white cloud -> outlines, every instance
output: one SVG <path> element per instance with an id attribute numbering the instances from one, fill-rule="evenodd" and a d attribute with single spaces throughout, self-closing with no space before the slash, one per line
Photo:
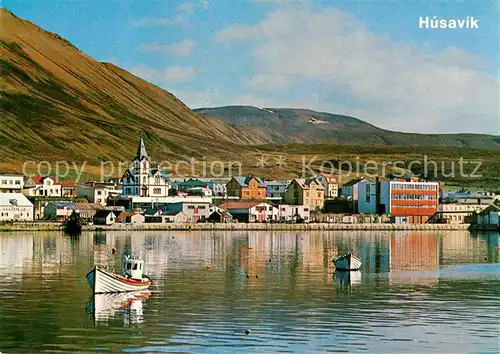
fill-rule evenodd
<path id="1" fill-rule="evenodd" d="M 184 57 L 190 55 L 195 45 L 195 42 L 191 40 L 183 40 L 181 42 L 169 45 L 158 43 L 152 43 L 141 45 L 138 49 L 139 51 L 170 56 L 179 56 Z"/>
<path id="2" fill-rule="evenodd" d="M 456 48 L 445 48 L 441 53 L 433 53 L 421 46 L 392 42 L 389 37 L 368 32 L 357 18 L 334 8 L 323 8 L 320 13 L 303 4 L 296 6 L 285 6 L 275 9 L 261 22 L 253 26 L 235 25 L 216 33 L 215 40 L 220 43 L 248 42 L 255 70 L 254 76 L 242 83 L 256 91 L 280 91 L 283 102 L 290 101 L 289 92 L 299 92 L 300 101 L 309 104 L 306 108 L 353 115 L 388 129 L 422 132 L 480 132 L 499 133 L 499 79 L 487 72 L 489 63 L 481 57 Z M 305 81 L 308 89 L 301 89 Z"/>
<path id="3" fill-rule="evenodd" d="M 164 69 L 150 68 L 142 66 L 140 67 L 131 68 L 129 71 L 147 81 L 149 81 L 159 85 L 166 84 L 179 83 L 187 81 L 192 78 L 195 74 L 195 69 L 187 67 L 174 66 Z"/>

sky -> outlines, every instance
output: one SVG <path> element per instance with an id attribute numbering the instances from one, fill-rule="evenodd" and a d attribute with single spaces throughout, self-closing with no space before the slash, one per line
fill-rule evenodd
<path id="1" fill-rule="evenodd" d="M 298 1 L 219 0 L 209 1 L 81 1 L 3 0 L 2 6 L 49 31 L 56 32 L 99 61 L 111 62 L 171 92 L 192 108 L 238 105 L 301 108 L 354 116 L 385 129 L 426 133 L 443 133 L 462 132 L 500 134 L 500 114 L 499 1 L 479 1 Z M 419 16 L 443 19 L 463 19 L 469 16 L 478 19 L 478 29 L 423 29 L 418 26 Z"/>

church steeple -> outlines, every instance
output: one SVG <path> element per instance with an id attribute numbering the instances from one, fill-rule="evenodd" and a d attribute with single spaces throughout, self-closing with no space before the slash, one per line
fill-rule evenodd
<path id="1" fill-rule="evenodd" d="M 144 156 L 148 161 L 149 159 L 145 146 L 143 138 L 143 134 L 141 130 L 140 137 L 140 139 L 136 154 L 135 159 L 140 161 Z"/>

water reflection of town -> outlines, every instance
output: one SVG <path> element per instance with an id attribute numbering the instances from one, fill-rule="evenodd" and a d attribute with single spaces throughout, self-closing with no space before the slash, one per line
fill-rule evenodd
<path id="1" fill-rule="evenodd" d="M 105 264 L 120 270 L 121 262 L 120 254 L 131 252 L 144 258 L 148 274 L 157 277 L 163 277 L 171 266 L 177 269 L 201 268 L 208 264 L 211 269 L 229 271 L 240 277 L 247 278 L 248 285 L 262 285 L 262 281 L 250 280 L 264 278 L 268 275 L 294 275 L 302 277 L 322 278 L 327 282 L 332 281 L 333 268 L 331 260 L 337 254 L 351 252 L 359 254 L 363 260 L 362 273 L 389 273 L 389 282 L 412 281 L 411 274 L 424 271 L 430 274 L 436 270 L 435 276 L 428 276 L 428 282 L 436 281 L 439 266 L 488 262 L 499 263 L 499 237 L 496 233 L 473 235 L 467 232 L 381 232 L 377 233 L 361 232 L 317 232 L 273 233 L 242 231 L 205 233 L 144 231 L 140 232 L 106 232 L 86 233 L 76 239 L 58 233 L 6 234 L 0 235 L 0 275 L 11 277 L 24 273 L 62 273 L 64 269 L 73 270 L 76 261 L 86 265 Z M 111 251 L 116 247 L 116 255 Z"/>

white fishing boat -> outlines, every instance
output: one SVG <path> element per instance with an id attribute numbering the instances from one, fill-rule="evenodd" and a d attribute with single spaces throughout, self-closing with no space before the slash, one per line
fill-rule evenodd
<path id="1" fill-rule="evenodd" d="M 337 257 L 333 259 L 334 265 L 335 263 L 336 270 L 345 271 L 352 271 L 359 270 L 361 266 L 361 259 L 358 257 L 349 253 L 345 254 Z"/>
<path id="2" fill-rule="evenodd" d="M 151 286 L 152 282 L 147 276 L 143 274 L 144 267 L 144 263 L 141 259 L 125 255 L 123 263 L 123 274 L 121 275 L 115 273 L 109 270 L 105 267 L 96 265 L 92 270 L 87 273 L 86 277 L 89 284 L 95 294 L 104 293 L 129 292 L 131 291 L 146 290 Z"/>

